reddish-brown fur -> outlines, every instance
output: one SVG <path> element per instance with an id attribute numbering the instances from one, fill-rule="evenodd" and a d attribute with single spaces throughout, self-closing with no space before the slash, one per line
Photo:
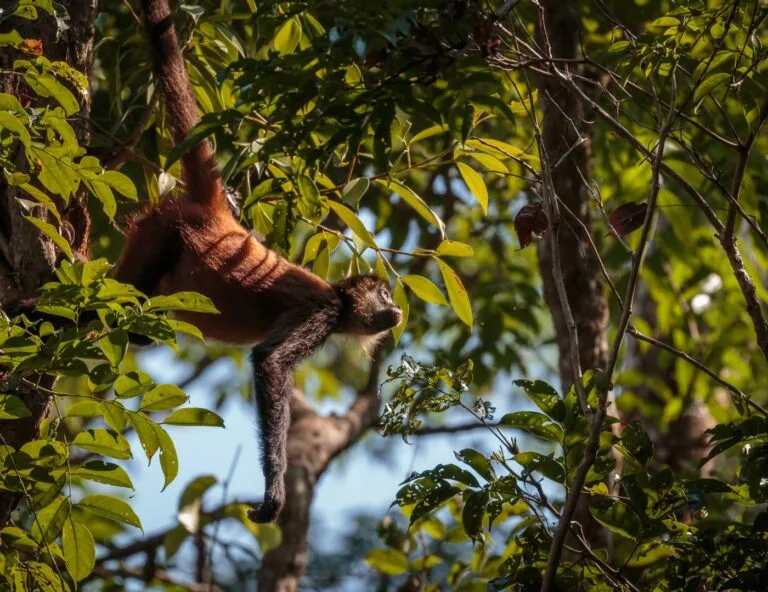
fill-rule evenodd
<path id="1" fill-rule="evenodd" d="M 332 285 L 316 275 L 285 260 L 258 240 L 236 221 L 228 205 L 210 142 L 204 140 L 191 147 L 182 158 L 186 190 L 181 200 L 170 195 L 132 224 L 116 273 L 118 280 L 132 284 L 146 294 L 196 291 L 210 298 L 221 314 L 181 313 L 181 318 L 196 325 L 206 337 L 240 345 L 257 344 L 252 351 L 256 401 L 261 430 L 262 460 L 266 484 L 264 503 L 248 515 L 259 523 L 274 520 L 285 502 L 286 439 L 290 420 L 289 405 L 293 370 L 333 332 L 349 333 L 368 343 L 378 342 L 401 318 L 400 310 L 394 305 L 383 281 L 370 275 L 349 278 Z M 182 142 L 200 118 L 198 114 L 166 0 L 143 0 L 148 35 L 155 59 L 156 79 L 166 104 L 169 126 L 176 142 Z"/>

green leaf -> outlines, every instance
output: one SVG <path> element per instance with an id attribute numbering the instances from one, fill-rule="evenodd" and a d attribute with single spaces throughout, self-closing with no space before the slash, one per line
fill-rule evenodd
<path id="1" fill-rule="evenodd" d="M 121 467 L 115 464 L 98 460 L 94 460 L 85 463 L 78 467 L 73 468 L 71 474 L 76 477 L 104 484 L 134 489 L 132 482 L 127 472 Z"/>
<path id="2" fill-rule="evenodd" d="M 409 302 L 403 283 L 398 279 L 395 284 L 393 292 L 393 301 L 400 309 L 402 313 L 401 323 L 396 327 L 392 331 L 395 344 L 397 344 L 408 323 L 409 313 Z"/>
<path id="3" fill-rule="evenodd" d="M 510 158 L 522 158 L 526 155 L 523 150 L 513 145 L 497 140 L 491 138 L 473 139 L 467 140 L 466 145 L 479 151 L 496 157 L 501 159 Z"/>
<path id="4" fill-rule="evenodd" d="M 128 420 L 134 428 L 144 451 L 148 461 L 151 461 L 160 444 L 156 433 L 154 429 L 155 423 L 142 413 L 132 412 L 128 412 Z"/>
<path id="5" fill-rule="evenodd" d="M 61 220 L 61 216 L 54 202 L 42 191 L 29 183 L 23 183 L 19 185 L 25 192 L 42 205 L 60 222 Z"/>
<path id="6" fill-rule="evenodd" d="M 67 570 L 75 581 L 79 582 L 91 573 L 95 565 L 95 543 L 92 535 L 88 527 L 75 519 L 71 518 L 65 522 L 62 537 L 63 552 Z"/>
<path id="7" fill-rule="evenodd" d="M 479 474 L 488 481 L 492 481 L 494 477 L 492 466 L 489 460 L 486 456 L 475 450 L 470 448 L 466 448 L 454 453 L 457 459 L 465 463 L 475 470 Z"/>
<path id="8" fill-rule="evenodd" d="M 129 177 L 117 171 L 105 171 L 103 174 L 99 175 L 98 179 L 125 197 L 134 201 L 138 199 L 137 191 L 135 186 Z"/>
<path id="9" fill-rule="evenodd" d="M 129 442 L 121 435 L 102 428 L 95 428 L 78 433 L 72 442 L 73 445 L 85 450 L 105 456 L 121 459 L 128 459 L 132 457 Z"/>
<path id="10" fill-rule="evenodd" d="M 61 106 L 68 117 L 76 114 L 79 110 L 79 105 L 74 95 L 64 86 L 55 79 L 53 75 L 47 73 L 39 74 L 28 71 L 24 78 L 27 83 L 41 96 L 54 98 Z"/>
<path id="11" fill-rule="evenodd" d="M 169 384 L 163 384 L 155 387 L 144 396 L 140 405 L 140 409 L 145 412 L 160 411 L 172 409 L 184 403 L 188 400 L 188 396 L 177 386 Z"/>
<path id="12" fill-rule="evenodd" d="M 36 540 L 51 543 L 57 538 L 69 516 L 71 511 L 71 505 L 68 499 L 63 497 L 58 497 L 51 503 L 38 512 L 30 533 Z"/>
<path id="13" fill-rule="evenodd" d="M 180 497 L 178 507 L 179 511 L 202 498 L 210 488 L 217 484 L 218 480 L 214 475 L 203 475 L 192 480 L 185 488 Z"/>
<path id="14" fill-rule="evenodd" d="M 342 202 L 354 208 L 357 208 L 359 203 L 364 195 L 370 187 L 370 180 L 364 176 L 353 180 L 346 184 L 342 191 Z"/>
<path id="15" fill-rule="evenodd" d="M 17 419 L 31 416 L 31 412 L 20 398 L 14 395 L 8 394 L 0 394 L 0 420 L 6 420 Z"/>
<path id="16" fill-rule="evenodd" d="M 127 414 L 123 407 L 117 402 L 104 402 L 104 412 L 103 416 L 106 423 L 112 430 L 118 433 L 122 433 L 125 429 L 127 425 Z"/>
<path id="17" fill-rule="evenodd" d="M 446 287 L 450 302 L 458 317 L 471 328 L 473 321 L 473 315 L 468 295 L 459 277 L 448 264 L 439 259 L 437 259 Z"/>
<path id="18" fill-rule="evenodd" d="M 459 488 L 444 482 L 438 486 L 428 491 L 416 505 L 413 510 L 410 517 L 410 525 L 412 525 L 424 516 L 440 507 L 443 504 L 460 492 Z"/>
<path id="19" fill-rule="evenodd" d="M 700 83 L 694 94 L 694 103 L 698 103 L 702 98 L 718 87 L 726 83 L 731 77 L 731 73 L 716 73 L 709 76 Z"/>
<path id="20" fill-rule="evenodd" d="M 17 136 L 24 146 L 29 146 L 31 143 L 31 137 L 23 122 L 18 119 L 15 115 L 7 111 L 0 111 L 0 130 L 5 129 Z"/>
<path id="21" fill-rule="evenodd" d="M 26 220 L 36 227 L 58 247 L 67 257 L 71 262 L 73 259 L 73 254 L 69 244 L 53 225 L 32 216 L 25 216 Z"/>
<path id="22" fill-rule="evenodd" d="M 120 376 L 115 382 L 114 387 L 116 396 L 120 398 L 130 398 L 141 395 L 153 388 L 156 384 L 147 374 L 141 371 L 132 371 Z"/>
<path id="23" fill-rule="evenodd" d="M 225 427 L 224 421 L 220 416 L 213 412 L 206 409 L 198 408 L 184 408 L 172 412 L 162 423 L 172 425 L 190 425 L 220 427 Z"/>
<path id="24" fill-rule="evenodd" d="M 412 144 L 445 132 L 447 130 L 447 126 L 440 124 L 424 129 L 416 134 L 410 139 L 408 143 Z"/>
<path id="25" fill-rule="evenodd" d="M 465 504 L 462 513 L 462 524 L 467 535 L 474 540 L 482 540 L 482 526 L 487 504 L 489 500 L 489 493 L 486 489 L 479 491 L 470 491 L 465 497 Z"/>
<path id="26" fill-rule="evenodd" d="M 33 539 L 19 527 L 11 526 L 0 529 L 0 540 L 4 549 L 11 548 L 33 553 L 37 551 L 39 543 Z"/>
<path id="27" fill-rule="evenodd" d="M 663 16 L 654 20 L 647 24 L 647 28 L 663 28 L 676 27 L 680 25 L 681 23 L 679 19 L 669 16 Z"/>
<path id="28" fill-rule="evenodd" d="M 300 196 L 304 199 L 307 204 L 313 207 L 319 207 L 321 204 L 321 199 L 320 194 L 314 181 L 306 175 L 299 175 L 297 181 L 298 188 Z"/>
<path id="29" fill-rule="evenodd" d="M 278 30 L 274 39 L 274 48 L 282 55 L 293 53 L 298 45 L 301 38 L 302 32 L 301 24 L 297 18 L 293 17 L 284 23 Z"/>
<path id="30" fill-rule="evenodd" d="M 174 444 L 168 433 L 160 425 L 154 425 L 153 427 L 158 438 L 160 450 L 160 463 L 165 479 L 163 490 L 174 480 L 178 473 L 178 459 Z"/>
<path id="31" fill-rule="evenodd" d="M 387 575 L 394 576 L 402 575 L 408 571 L 408 558 L 404 553 L 398 550 L 390 548 L 384 549 L 373 549 L 367 556 L 365 560 L 366 564 L 371 568 Z"/>
<path id="32" fill-rule="evenodd" d="M 438 229 L 442 238 L 445 238 L 445 225 L 441 219 L 433 212 L 426 202 L 411 189 L 398 181 L 394 179 L 388 182 L 382 180 L 376 181 L 388 189 L 393 191 L 398 195 L 413 209 L 423 218 L 429 223 Z"/>
<path id="33" fill-rule="evenodd" d="M 563 432 L 559 425 L 552 423 L 548 417 L 537 412 L 529 411 L 522 411 L 507 414 L 503 416 L 499 423 L 502 426 L 521 429 L 535 436 L 548 441 L 557 442 L 561 442 L 563 437 Z"/>
<path id="34" fill-rule="evenodd" d="M 97 344 L 107 360 L 113 367 L 117 367 L 122 360 L 127 350 L 129 342 L 127 332 L 118 329 L 114 329 L 97 342 Z"/>
<path id="35" fill-rule="evenodd" d="M 448 240 L 444 240 L 436 249 L 437 254 L 441 256 L 470 257 L 474 255 L 473 249 L 470 245 L 458 241 Z"/>
<path id="36" fill-rule="evenodd" d="M 590 504 L 589 509 L 594 518 L 602 525 L 613 532 L 623 537 L 633 541 L 637 541 L 642 531 L 642 527 L 639 516 L 628 506 L 620 502 L 615 502 L 609 499 L 601 499 Z"/>
<path id="37" fill-rule="evenodd" d="M 165 557 L 166 561 L 170 560 L 176 553 L 183 543 L 188 537 L 190 534 L 183 525 L 178 525 L 178 526 L 168 531 L 163 540 L 163 544 L 165 552 Z"/>
<path id="38" fill-rule="evenodd" d="M 400 278 L 417 296 L 426 302 L 442 305 L 447 305 L 448 301 L 436 285 L 425 277 L 414 275 L 405 275 Z"/>
<path id="39" fill-rule="evenodd" d="M 25 120 L 27 119 L 26 111 L 17 97 L 8 93 L 0 93 L 0 110 L 5 111 L 11 111 L 24 116 Z"/>
<path id="40" fill-rule="evenodd" d="M 539 380 L 534 382 L 520 379 L 522 380 L 515 380 L 514 384 L 524 389 L 527 395 L 543 412 L 556 421 L 560 422 L 564 421 L 566 414 L 565 404 L 555 389 L 547 383 Z"/>
<path id="41" fill-rule="evenodd" d="M 481 175 L 468 165 L 462 162 L 457 162 L 457 167 L 461 175 L 467 186 L 480 204 L 484 214 L 487 214 L 489 198 L 486 186 Z"/>
<path id="42" fill-rule="evenodd" d="M 92 179 L 84 179 L 85 184 L 91 192 L 102 204 L 104 211 L 108 218 L 113 219 L 117 210 L 117 203 L 110 187 L 105 183 L 100 182 L 97 177 Z"/>
<path id="43" fill-rule="evenodd" d="M 632 457 L 643 465 L 647 464 L 653 457 L 653 442 L 643 427 L 639 420 L 634 420 L 622 430 L 620 440 L 616 447 L 624 454 Z"/>
<path id="44" fill-rule="evenodd" d="M 121 523 L 142 529 L 141 521 L 129 504 L 121 499 L 110 496 L 98 494 L 94 494 L 85 497 L 76 505 L 108 519 Z"/>
<path id="45" fill-rule="evenodd" d="M 78 400 L 66 408 L 66 417 L 101 417 L 104 413 L 104 404 L 102 401 L 95 399 L 84 398 L 79 400 Z"/>
<path id="46" fill-rule="evenodd" d="M 164 296 L 156 296 L 150 299 L 145 311 L 147 312 L 152 311 L 154 312 L 171 310 L 215 314 L 219 312 L 215 307 L 210 299 L 200 294 L 193 292 L 180 292 L 172 295 Z"/>
<path id="47" fill-rule="evenodd" d="M 376 245 L 374 238 L 371 233 L 367 230 L 362 222 L 357 215 L 344 205 L 333 201 L 329 201 L 328 205 L 352 232 L 366 245 L 375 249 Z"/>

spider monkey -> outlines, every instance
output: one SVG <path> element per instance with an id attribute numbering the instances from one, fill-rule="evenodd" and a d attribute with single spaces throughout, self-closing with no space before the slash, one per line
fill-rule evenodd
<path id="1" fill-rule="evenodd" d="M 333 333 L 347 334 L 357 339 L 366 350 L 376 346 L 401 320 L 402 313 L 392 300 L 387 284 L 375 275 L 353 276 L 332 284 L 270 250 L 237 221 L 232 213 L 210 143 L 203 139 L 181 157 L 186 192 L 182 198 L 164 197 L 158 205 L 131 223 L 115 276 L 119 281 L 132 284 L 146 294 L 168 294 L 180 291 L 196 291 L 210 298 L 221 314 L 217 315 L 187 312 L 179 313 L 180 318 L 197 326 L 205 337 L 232 344 L 253 346 L 251 355 L 262 452 L 262 463 L 266 484 L 263 504 L 249 511 L 251 521 L 263 523 L 275 520 L 285 503 L 286 441 L 290 418 L 290 399 L 294 369 Z M 156 78 L 167 110 L 166 118 L 175 142 L 182 142 L 200 118 L 180 49 L 167 0 L 142 0 L 146 28 L 154 58 Z"/>

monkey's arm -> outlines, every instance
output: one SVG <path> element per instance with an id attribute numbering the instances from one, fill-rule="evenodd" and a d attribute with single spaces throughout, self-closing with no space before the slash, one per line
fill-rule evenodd
<path id="1" fill-rule="evenodd" d="M 293 373 L 299 363 L 310 355 L 328 337 L 339 311 L 330 306 L 313 311 L 291 312 L 276 320 L 276 330 L 269 338 L 252 350 L 252 362 L 254 371 L 255 397 L 260 427 L 260 438 L 262 446 L 262 462 L 265 479 L 265 495 L 263 504 L 249 512 L 249 518 L 255 522 L 262 523 L 274 521 L 285 504 L 284 478 L 287 464 L 286 451 L 287 437 L 290 421 L 290 401 L 293 384 Z"/>

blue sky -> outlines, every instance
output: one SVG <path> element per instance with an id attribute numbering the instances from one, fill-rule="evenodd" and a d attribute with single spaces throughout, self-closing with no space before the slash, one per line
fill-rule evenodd
<path id="1" fill-rule="evenodd" d="M 149 467 L 139 452 L 127 466 L 137 490 L 129 501 L 141 519 L 146 535 L 151 535 L 176 524 L 175 516 L 179 496 L 189 481 L 198 475 L 214 475 L 222 484 L 230 471 L 236 452 L 240 446 L 238 460 L 227 494 L 228 501 L 261 498 L 264 484 L 260 466 L 253 407 L 238 397 L 232 397 L 222 413 L 227 429 L 199 427 L 168 427 L 176 446 L 179 458 L 179 476 L 163 493 L 163 476 L 156 458 Z M 400 483 L 413 470 L 423 470 L 439 463 L 453 461 L 453 451 L 474 444 L 487 451 L 492 441 L 483 430 L 468 434 L 415 439 L 413 444 L 406 444 L 397 436 L 384 441 L 392 449 L 388 461 L 375 460 L 362 442 L 332 464 L 318 486 L 312 514 L 322 518 L 322 537 L 310 537 L 314 544 L 332 551 L 337 536 L 346 530 L 348 517 L 363 511 L 383 519 Z M 159 382 L 176 382 L 184 378 L 189 368 L 175 361 L 173 352 L 165 348 L 156 348 L 141 354 L 142 367 Z M 234 365 L 223 359 L 213 366 L 187 390 L 192 406 L 212 407 L 211 386 L 233 377 Z M 222 540 L 238 539 L 249 543 L 250 534 L 238 524 L 231 524 L 218 532 Z M 218 506 L 224 500 L 221 485 L 209 490 L 205 499 L 208 507 Z M 318 408 L 321 413 L 343 412 L 345 402 L 325 402 Z M 129 438 L 134 452 L 141 449 L 134 435 Z M 184 564 L 185 550 L 183 546 L 178 557 Z M 371 432 L 365 438 L 382 438 L 377 433 Z M 136 530 L 129 538 L 141 536 Z"/>

